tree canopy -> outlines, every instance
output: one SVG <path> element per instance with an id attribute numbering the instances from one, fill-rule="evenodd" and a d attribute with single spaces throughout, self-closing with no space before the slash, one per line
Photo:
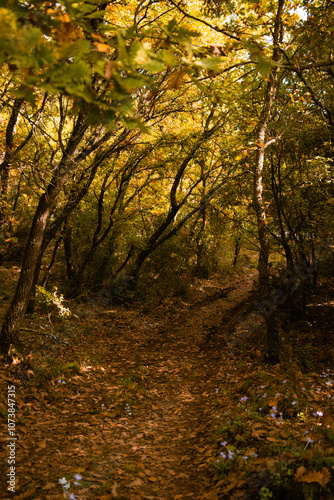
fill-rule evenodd
<path id="1" fill-rule="evenodd" d="M 284 290 L 284 302 L 289 310 L 301 308 L 298 293 L 316 277 L 317 261 L 326 260 L 333 229 L 333 36 L 334 16 L 331 2 L 300 0 L 204 2 L 144 1 L 18 1 L 6 0 L 0 10 L 1 118 L 0 189 L 1 203 L 0 216 L 1 260 L 21 261 L 20 280 L 2 328 L 1 347 L 3 355 L 17 342 L 19 325 L 28 306 L 32 307 L 36 286 L 52 286 L 52 273 L 64 282 L 64 293 L 74 297 L 85 291 L 106 291 L 109 299 L 124 298 L 124 290 L 133 297 L 142 282 L 154 287 L 172 273 L 185 276 L 223 271 L 225 265 L 224 248 L 230 248 L 230 264 L 237 265 L 240 248 L 258 256 L 259 282 L 258 304 L 266 319 L 268 360 L 279 361 L 279 343 L 276 317 L 277 291 L 272 288 L 272 269 L 276 266 L 289 275 L 290 290 Z"/>

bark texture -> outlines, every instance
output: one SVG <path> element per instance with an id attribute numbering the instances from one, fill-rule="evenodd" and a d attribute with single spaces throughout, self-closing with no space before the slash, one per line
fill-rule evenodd
<path id="1" fill-rule="evenodd" d="M 269 232 L 267 226 L 267 218 L 266 207 L 263 192 L 263 183 L 265 160 L 266 139 L 269 119 L 271 110 L 273 106 L 278 86 L 278 77 L 279 69 L 278 65 L 274 65 L 268 79 L 262 109 L 259 120 L 257 130 L 257 146 L 254 170 L 254 182 L 253 195 L 256 214 L 260 247 L 258 266 L 259 276 L 259 292 L 260 306 L 265 318 L 267 333 L 267 357 L 269 362 L 275 363 L 279 362 L 279 337 L 274 307 L 272 307 L 270 297 L 269 266 L 270 245 L 269 242 Z M 278 5 L 275 22 L 273 40 L 274 47 L 272 59 L 274 63 L 278 63 L 281 59 L 281 55 L 279 47 L 283 37 L 282 16 L 283 12 L 284 0 L 278 0 Z"/>
<path id="2" fill-rule="evenodd" d="M 52 178 L 45 192 L 41 197 L 35 213 L 27 243 L 18 283 L 14 297 L 8 310 L 1 330 L 0 339 L 0 350 L 2 355 L 7 356 L 11 345 L 17 344 L 17 333 L 26 310 L 34 281 L 35 272 L 40 260 L 43 239 L 50 215 L 55 204 L 58 196 L 68 176 L 75 167 L 74 156 L 80 143 L 84 136 L 87 126 L 83 117 L 79 116 L 75 124 L 70 138 L 62 159 L 55 170 Z"/>

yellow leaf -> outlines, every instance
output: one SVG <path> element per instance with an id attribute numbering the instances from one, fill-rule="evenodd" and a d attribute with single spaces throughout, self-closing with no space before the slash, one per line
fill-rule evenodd
<path id="1" fill-rule="evenodd" d="M 93 37 L 98 40 L 102 43 L 104 43 L 104 40 L 101 35 L 93 33 L 92 36 Z"/>
<path id="2" fill-rule="evenodd" d="M 61 22 L 66 23 L 70 23 L 71 21 L 71 20 L 68 14 L 66 13 L 64 14 L 59 17 L 61 21 Z"/>
<path id="3" fill-rule="evenodd" d="M 99 52 L 107 52 L 110 48 L 110 46 L 106 44 L 97 42 L 94 42 L 94 44 Z"/>

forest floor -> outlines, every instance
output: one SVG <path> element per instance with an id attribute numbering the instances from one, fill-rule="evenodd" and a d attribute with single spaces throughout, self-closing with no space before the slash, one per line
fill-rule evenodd
<path id="1" fill-rule="evenodd" d="M 77 499 L 171 500 L 200 499 L 334 498 L 334 420 L 333 401 L 334 291 L 327 284 L 318 288 L 318 295 L 309 306 L 307 320 L 282 332 L 282 363 L 268 367 L 263 360 L 264 329 L 262 316 L 253 308 L 253 291 L 256 273 L 237 274 L 194 282 L 186 299 L 172 299 L 150 310 L 139 305 L 105 305 L 99 299 L 67 304 L 73 313 L 70 318 L 56 321 L 52 314 L 40 310 L 26 318 L 21 330 L 22 347 L 20 356 L 11 367 L 0 362 L 2 433 L 0 492 L 2 499 L 14 498 L 6 486 L 9 469 L 7 386 L 15 386 L 15 498 L 36 500 L 68 498 Z M 1 315 L 6 311 L 18 269 L 0 268 L 1 281 L 9 284 L 1 300 Z"/>

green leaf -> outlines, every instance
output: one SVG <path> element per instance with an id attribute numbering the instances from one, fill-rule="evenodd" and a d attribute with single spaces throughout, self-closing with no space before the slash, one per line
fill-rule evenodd
<path id="1" fill-rule="evenodd" d="M 269 61 L 262 59 L 264 60 L 261 60 L 256 64 L 255 69 L 257 71 L 263 76 L 261 77 L 267 78 L 271 72 L 272 70 L 272 66 L 270 62 Z"/>
<path id="2" fill-rule="evenodd" d="M 88 40 L 81 40 L 79 39 L 72 43 L 66 44 L 61 47 L 61 50 L 59 56 L 60 59 L 67 59 L 72 58 L 79 57 L 83 58 L 89 55 L 91 50 L 91 45 Z"/>
<path id="3" fill-rule="evenodd" d="M 218 65 L 222 63 L 223 61 L 224 60 L 220 57 L 212 57 L 210 58 L 206 58 L 200 59 L 195 62 L 195 66 L 199 67 L 199 68 L 207 70 L 212 69 L 216 69 Z"/>
<path id="4" fill-rule="evenodd" d="M 159 55 L 164 62 L 169 66 L 174 66 L 176 58 L 175 59 L 175 55 L 171 50 L 167 49 L 168 50 L 163 50 Z"/>
<path id="5" fill-rule="evenodd" d="M 103 18 L 107 12 L 106 10 L 102 10 L 100 11 L 96 11 L 92 13 L 85 16 L 86 18 L 90 19 L 94 19 Z"/>
<path id="6" fill-rule="evenodd" d="M 174 17 L 171 21 L 170 20 L 167 26 L 167 31 L 169 32 L 173 32 L 175 27 L 177 27 L 177 23 L 178 24 L 176 20 L 175 19 Z"/>
<path id="7" fill-rule="evenodd" d="M 153 73 L 155 73 L 163 71 L 164 67 L 164 64 L 160 61 L 151 59 L 146 65 L 145 63 L 145 69 L 150 72 Z"/>

